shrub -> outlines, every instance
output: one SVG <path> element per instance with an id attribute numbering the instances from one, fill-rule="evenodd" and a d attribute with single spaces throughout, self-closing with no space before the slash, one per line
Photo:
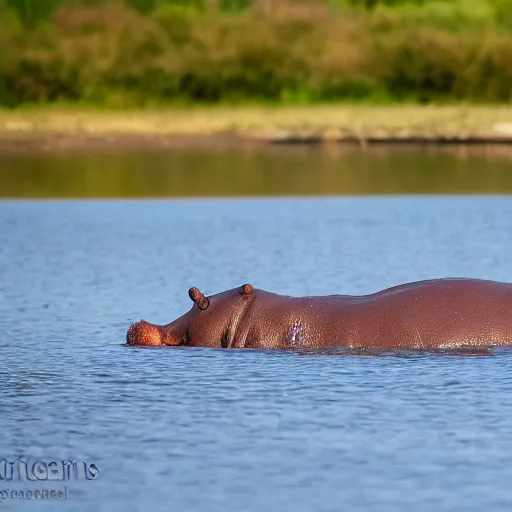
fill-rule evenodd
<path id="1" fill-rule="evenodd" d="M 218 0 L 130 0 L 115 2 L 104 0 L 63 0 L 54 12 L 57 0 L 48 1 L 38 12 L 39 20 L 36 24 L 27 23 L 28 12 L 35 13 L 35 0 L 25 2 L 25 11 L 9 9 L 14 0 L 0 0 L 2 27 L 0 31 L 0 105 L 14 105 L 26 102 L 78 101 L 119 107 L 166 102 L 269 101 L 278 102 L 301 102 L 386 99 L 428 102 L 453 100 L 492 101 L 510 101 L 512 46 L 512 19 L 507 20 L 507 0 L 437 0 L 414 5 L 410 2 L 378 2 L 369 10 L 352 6 L 348 0 Z"/>

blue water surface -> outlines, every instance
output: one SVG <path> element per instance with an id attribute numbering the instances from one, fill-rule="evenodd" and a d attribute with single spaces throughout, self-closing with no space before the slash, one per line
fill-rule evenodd
<path id="1" fill-rule="evenodd" d="M 63 202 L 0 201 L 0 457 L 90 461 L 101 470 L 97 480 L 66 481 L 68 499 L 61 501 L 0 501 L 1 510 L 142 511 L 282 512 L 379 510 L 384 511 L 509 511 L 512 507 L 512 355 L 506 348 L 488 356 L 417 355 L 370 357 L 267 351 L 195 349 L 151 349 L 122 347 L 128 324 L 141 318 L 164 324 L 189 309 L 188 287 L 197 286 L 208 295 L 249 282 L 259 288 L 293 295 L 370 293 L 395 284 L 436 277 L 461 276 L 512 281 L 512 201 L 505 197 L 432 197 L 415 197 Z M 62 488 L 57 483 L 0 481 L 0 489 Z"/>

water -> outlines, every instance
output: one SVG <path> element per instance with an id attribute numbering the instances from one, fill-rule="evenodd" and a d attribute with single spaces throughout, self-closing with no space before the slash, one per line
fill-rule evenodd
<path id="1" fill-rule="evenodd" d="M 376 148 L 369 151 L 345 147 L 329 146 L 323 147 L 271 146 L 262 148 L 241 147 L 237 149 L 213 148 L 150 151 L 107 152 L 88 154 L 62 154 L 48 155 L 0 156 L 0 197 L 55 198 L 211 197 L 286 196 L 386 194 L 512 194 L 512 149 L 508 147 L 491 147 L 428 149 L 421 151 L 407 147 L 400 149 Z"/>
<path id="2" fill-rule="evenodd" d="M 67 502 L 38 500 L 36 510 L 107 511 L 262 511 L 296 512 L 349 510 L 418 511 L 509 511 L 512 505 L 512 442 L 510 436 L 512 396 L 512 352 L 503 348 L 488 356 L 452 356 L 409 354 L 405 357 L 358 357 L 284 352 L 130 348 L 121 346 L 129 323 L 142 318 L 158 323 L 167 322 L 189 309 L 188 287 L 195 286 L 209 294 L 249 282 L 257 287 L 290 294 L 366 293 L 411 280 L 451 276 L 476 277 L 512 281 L 512 203 L 507 196 L 464 197 L 434 196 L 103 201 L 0 201 L 0 316 L 2 320 L 0 380 L 0 457 L 89 461 L 100 468 L 98 479 L 67 482 Z M 57 483 L 0 482 L 0 488 L 62 489 Z M 29 509 L 27 502 L 11 500 L 0 503 L 2 510 Z"/>

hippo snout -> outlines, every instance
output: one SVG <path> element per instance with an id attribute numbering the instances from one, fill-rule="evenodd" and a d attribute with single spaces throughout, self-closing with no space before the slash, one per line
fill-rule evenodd
<path id="1" fill-rule="evenodd" d="M 141 321 L 133 323 L 129 328 L 126 335 L 126 341 L 128 345 L 137 346 L 154 346 L 163 344 L 161 328 L 142 320 Z"/>

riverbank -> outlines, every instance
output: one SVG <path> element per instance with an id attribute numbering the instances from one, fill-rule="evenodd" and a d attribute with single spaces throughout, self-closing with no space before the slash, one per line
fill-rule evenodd
<path id="1" fill-rule="evenodd" d="M 422 106 L 410 105 L 388 106 L 324 106 L 309 107 L 207 107 L 130 111 L 116 111 L 43 108 L 0 111 L 0 153 L 80 151 L 111 149 L 136 150 L 176 147 L 215 147 L 278 143 L 324 143 L 360 145 L 364 147 L 373 144 L 512 144 L 512 106 Z"/>

